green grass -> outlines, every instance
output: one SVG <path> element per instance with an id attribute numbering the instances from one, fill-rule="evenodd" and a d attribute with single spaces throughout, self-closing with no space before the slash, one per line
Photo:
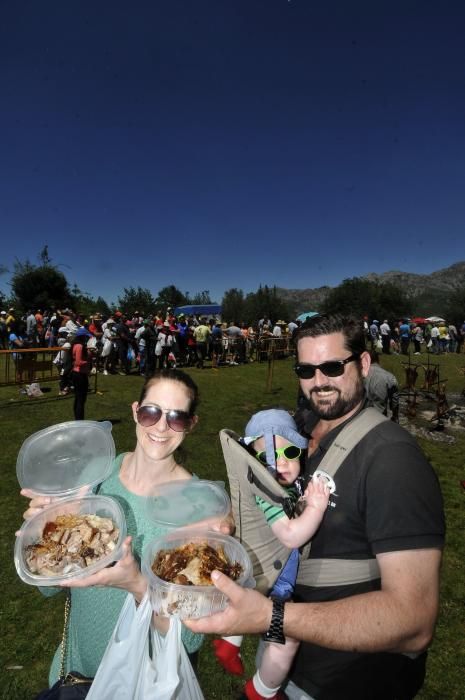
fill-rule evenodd
<path id="1" fill-rule="evenodd" d="M 18 387 L 0 388 L 0 418 L 2 427 L 1 480 L 1 501 L 0 582 L 2 589 L 2 620 L 0 641 L 1 697 L 5 700 L 30 700 L 46 683 L 51 656 L 60 639 L 63 619 L 63 596 L 45 599 L 34 588 L 25 584 L 17 577 L 13 562 L 14 532 L 21 524 L 26 501 L 19 496 L 15 468 L 17 453 L 24 439 L 35 431 L 56 423 L 73 419 L 72 397 L 57 397 L 58 385 L 50 383 L 51 390 L 38 400 L 18 395 Z M 292 372 L 292 360 L 275 362 L 271 390 L 267 391 L 268 363 L 215 370 L 188 370 L 200 386 L 199 425 L 182 447 L 184 464 L 203 478 L 227 480 L 218 437 L 219 429 L 227 427 L 241 433 L 251 413 L 264 407 L 279 405 L 294 409 L 298 386 Z M 463 565 L 463 501 L 465 494 L 459 483 L 465 476 L 464 457 L 465 437 L 460 433 L 454 445 L 420 440 L 421 445 L 437 471 L 444 495 L 448 529 L 442 577 L 441 608 L 434 642 L 430 654 L 426 684 L 419 697 L 426 700 L 463 698 L 461 670 L 464 666 L 463 631 L 464 570 Z M 102 393 L 89 395 L 85 418 L 98 420 L 109 419 L 114 423 L 113 434 L 118 452 L 134 449 L 134 427 L 130 410 L 131 401 L 137 399 L 142 382 L 140 377 L 98 376 L 98 388 Z M 207 700 L 228 700 L 238 696 L 243 681 L 222 672 L 216 662 L 208 640 L 202 648 L 199 664 L 200 681 Z M 441 376 L 447 380 L 447 391 L 460 394 L 465 385 L 465 379 L 457 370 L 465 365 L 465 356 L 440 356 Z M 243 653 L 248 674 L 253 672 L 256 640 L 250 636 L 244 644 Z M 391 356 L 383 359 L 382 364 L 404 381 L 403 357 Z"/>

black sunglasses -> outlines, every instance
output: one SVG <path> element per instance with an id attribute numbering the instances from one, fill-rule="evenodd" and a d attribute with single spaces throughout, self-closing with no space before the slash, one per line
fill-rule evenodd
<path id="1" fill-rule="evenodd" d="M 301 448 L 293 445 L 288 445 L 286 447 L 274 450 L 275 458 L 276 462 L 282 455 L 288 460 L 294 460 L 299 458 L 302 452 Z M 256 457 L 262 464 L 267 465 L 266 451 L 256 452 Z"/>
<path id="2" fill-rule="evenodd" d="M 188 412 L 172 409 L 168 410 L 164 410 L 157 405 L 153 404 L 139 406 L 136 411 L 138 423 L 144 427 L 149 427 L 158 423 L 162 415 L 165 414 L 167 423 L 170 428 L 177 432 L 183 432 L 187 430 L 192 426 L 193 418 Z"/>
<path id="3" fill-rule="evenodd" d="M 339 360 L 329 361 L 316 365 L 305 363 L 295 365 L 294 370 L 298 377 L 304 379 L 312 379 L 315 375 L 316 371 L 319 370 L 326 376 L 331 377 L 335 377 L 343 375 L 345 370 L 345 365 L 351 362 L 359 359 L 360 355 L 358 354 L 353 354 L 344 360 Z"/>

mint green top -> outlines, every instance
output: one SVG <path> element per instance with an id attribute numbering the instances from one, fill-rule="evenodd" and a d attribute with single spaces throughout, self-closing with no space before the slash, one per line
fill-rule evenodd
<path id="1" fill-rule="evenodd" d="M 127 594 L 124 590 L 109 587 L 93 588 L 71 589 L 71 610 L 69 624 L 67 656 L 65 666 L 65 672 L 78 671 L 87 676 L 94 677 L 115 626 Z M 132 536 L 133 554 L 140 563 L 142 551 L 147 543 L 156 537 L 164 535 L 167 529 L 148 521 L 145 515 L 146 497 L 133 494 L 127 490 L 120 480 L 119 474 L 124 454 L 120 454 L 115 458 L 113 470 L 108 479 L 103 482 L 98 490 L 99 495 L 111 496 L 119 502 L 125 514 L 128 534 Z M 182 637 L 186 650 L 191 653 L 199 649 L 203 640 L 203 635 L 195 634 L 183 626 Z M 61 644 L 55 653 L 49 675 L 50 686 L 58 679 L 60 671 Z M 61 589 L 51 588 L 41 588 L 41 592 L 48 596 L 52 595 Z"/>

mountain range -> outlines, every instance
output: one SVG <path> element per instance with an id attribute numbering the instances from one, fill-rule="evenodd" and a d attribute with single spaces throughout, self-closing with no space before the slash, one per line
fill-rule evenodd
<path id="1" fill-rule="evenodd" d="M 450 293 L 465 285 L 465 260 L 429 274 L 419 274 L 399 271 L 395 270 L 382 273 L 371 273 L 359 278 L 380 283 L 390 283 L 400 286 L 410 299 L 415 299 L 415 315 L 424 316 L 444 314 L 446 306 Z M 325 286 L 317 288 L 295 289 L 276 288 L 280 298 L 296 310 L 296 315 L 309 311 L 319 311 L 325 299 L 334 287 Z"/>

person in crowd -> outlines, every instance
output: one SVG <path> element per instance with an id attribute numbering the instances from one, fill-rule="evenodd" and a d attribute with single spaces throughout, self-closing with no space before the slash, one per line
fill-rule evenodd
<path id="1" fill-rule="evenodd" d="M 59 387 L 59 395 L 63 396 L 68 394 L 71 390 L 72 384 L 73 361 L 71 344 L 68 339 L 68 333 L 65 327 L 58 328 L 58 334 L 57 345 L 60 349 L 54 361 L 60 374 Z"/>
<path id="2" fill-rule="evenodd" d="M 130 375 L 131 362 L 128 356 L 128 353 L 130 345 L 130 333 L 127 325 L 126 324 L 126 319 L 122 312 L 116 310 L 115 315 L 116 326 L 115 324 L 115 341 L 118 353 L 119 361 L 119 374 L 124 375 Z"/>
<path id="3" fill-rule="evenodd" d="M 308 440 L 298 433 L 296 423 L 286 410 L 280 409 L 262 410 L 253 415 L 245 429 L 245 435 L 242 441 L 248 448 L 264 465 L 272 468 L 277 480 L 287 491 L 294 504 L 305 502 L 305 508 L 290 519 L 281 506 L 270 503 L 257 496 L 256 501 L 273 533 L 285 546 L 291 548 L 291 553 L 269 595 L 284 601 L 292 597 L 298 570 L 298 548 L 310 540 L 322 521 L 328 502 L 329 492 L 326 482 L 317 478 L 304 490 L 301 475 L 301 454 L 307 446 Z M 298 641 L 287 637 L 284 644 L 266 643 L 259 667 L 254 676 L 245 683 L 244 693 L 247 700 L 260 700 L 264 698 L 279 700 L 284 697 L 279 688 L 287 676 L 298 647 Z M 240 654 L 241 636 L 214 640 L 215 654 L 224 668 L 229 672 L 241 675 L 244 671 Z M 271 438 L 273 453 L 269 464 L 266 446 L 266 435 Z"/>
<path id="4" fill-rule="evenodd" d="M 449 352 L 449 342 L 450 338 L 449 335 L 448 326 L 445 321 L 438 321 L 439 341 L 439 351 L 441 354 L 445 354 Z"/>
<path id="5" fill-rule="evenodd" d="M 62 311 L 62 325 L 65 326 L 70 336 L 74 336 L 74 335 L 81 324 L 78 321 L 76 315 L 71 309 L 67 308 Z"/>
<path id="6" fill-rule="evenodd" d="M 452 323 L 448 324 L 449 346 L 449 353 L 456 353 L 457 348 L 458 336 L 457 327 Z"/>
<path id="7" fill-rule="evenodd" d="M 280 606 L 256 591 L 244 589 L 219 572 L 213 572 L 211 580 L 230 602 L 224 611 L 202 619 L 185 621 L 192 631 L 233 635 L 265 632 L 271 628 L 303 642 L 300 646 L 285 691 L 290 699 L 347 700 L 409 700 L 415 697 L 424 680 L 427 649 L 431 641 L 438 612 L 439 576 L 444 536 L 444 515 L 440 489 L 436 475 L 413 437 L 395 422 L 384 420 L 358 440 L 343 462 L 333 480 L 329 506 L 319 529 L 313 538 L 304 580 L 298 579 L 293 601 Z M 325 454 L 344 427 L 357 418 L 366 405 L 364 383 L 370 367 L 370 357 L 366 350 L 362 324 L 352 317 L 320 316 L 303 325 L 298 333 L 296 373 L 309 408 L 305 429 L 310 441 L 304 476 L 311 478 Z M 346 574 L 339 580 L 329 576 L 320 581 L 321 563 L 328 563 L 329 571 L 340 571 L 343 559 L 347 565 Z M 367 567 L 362 577 L 358 567 Z"/>
<path id="8" fill-rule="evenodd" d="M 38 347 L 44 347 L 45 335 L 44 315 L 42 313 L 41 309 L 37 309 L 35 314 L 36 326 L 36 339 Z"/>
<path id="9" fill-rule="evenodd" d="M 101 352 L 101 359 L 103 362 L 103 373 L 106 377 L 110 373 L 114 373 L 117 360 L 116 335 L 116 323 L 111 314 L 110 316 L 106 321 L 102 323 L 102 329 L 103 333 L 102 338 L 103 344 Z"/>
<path id="10" fill-rule="evenodd" d="M 380 326 L 380 332 L 382 344 L 382 350 L 384 354 L 390 354 L 390 350 L 391 330 L 387 319 L 386 318 Z"/>
<path id="11" fill-rule="evenodd" d="M 398 421 L 399 413 L 399 387 L 395 375 L 381 367 L 379 363 L 379 354 L 372 350 L 370 353 L 371 364 L 367 375 L 365 379 L 365 385 L 368 401 L 385 415 L 390 417 L 394 421 Z"/>
<path id="12" fill-rule="evenodd" d="M 186 365 L 187 361 L 187 339 L 188 325 L 184 314 L 180 314 L 177 321 L 177 328 L 178 332 L 177 336 L 178 352 L 178 365 L 182 366 Z"/>
<path id="13" fill-rule="evenodd" d="M 237 365 L 245 362 L 245 341 L 239 325 L 235 322 L 231 322 L 228 326 L 225 332 L 228 339 L 228 345 L 229 365 Z"/>
<path id="14" fill-rule="evenodd" d="M 218 368 L 221 364 L 223 352 L 223 333 L 220 321 L 216 321 L 212 329 L 211 334 L 211 343 L 212 363 L 212 367 Z"/>
<path id="15" fill-rule="evenodd" d="M 200 369 L 204 369 L 204 362 L 207 355 L 209 336 L 210 338 L 210 328 L 206 322 L 207 318 L 203 317 L 201 319 L 201 323 L 194 328 L 194 336 L 196 344 L 197 363 L 196 366 Z"/>
<path id="16" fill-rule="evenodd" d="M 91 368 L 91 360 L 87 345 L 88 341 L 92 336 L 86 328 L 82 327 L 75 332 L 72 344 L 72 366 L 71 379 L 74 390 L 74 416 L 75 420 L 84 420 L 85 405 L 89 388 L 89 375 Z"/>
<path id="17" fill-rule="evenodd" d="M 155 352 L 156 357 L 155 362 L 155 367 L 158 360 L 160 370 L 161 369 L 169 367 L 169 356 L 172 351 L 174 343 L 174 337 L 170 327 L 169 321 L 165 321 L 163 325 L 159 328 Z"/>
<path id="18" fill-rule="evenodd" d="M 369 330 L 370 335 L 371 347 L 372 350 L 376 350 L 376 344 L 380 334 L 379 323 L 378 319 L 374 319 L 370 325 Z"/>
<path id="19" fill-rule="evenodd" d="M 146 355 L 147 345 L 146 330 L 150 320 L 146 318 L 143 323 L 138 327 L 135 333 L 135 341 L 137 345 L 139 362 L 139 373 L 145 377 L 146 365 Z"/>
<path id="20" fill-rule="evenodd" d="M 37 344 L 37 322 L 34 314 L 31 308 L 27 313 L 26 320 L 26 336 L 30 347 L 35 347 Z"/>
<path id="21" fill-rule="evenodd" d="M 421 346 L 424 340 L 423 330 L 420 325 L 416 325 L 412 330 L 412 336 L 414 344 L 414 354 L 418 355 L 421 354 Z"/>
<path id="22" fill-rule="evenodd" d="M 282 331 L 283 325 L 285 325 L 284 321 L 278 320 L 274 326 L 272 332 L 273 337 L 280 338 L 282 337 Z"/>
<path id="23" fill-rule="evenodd" d="M 431 345 L 431 352 L 434 354 L 439 354 L 440 350 L 439 339 L 439 330 L 437 324 L 433 322 L 430 333 Z"/>
<path id="24" fill-rule="evenodd" d="M 187 332 L 187 366 L 190 367 L 195 365 L 198 361 L 197 357 L 197 353 L 195 335 L 195 327 L 190 325 L 189 324 Z"/>
<path id="25" fill-rule="evenodd" d="M 10 330 L 8 340 L 10 350 L 17 350 L 21 348 L 26 348 L 30 347 L 30 343 L 26 331 L 25 327 L 23 322 L 14 320 L 9 325 Z M 16 383 L 22 383 L 24 372 L 27 372 L 27 381 L 32 382 L 34 374 L 33 365 L 33 360 L 32 353 L 28 358 L 26 354 L 18 352 L 13 352 L 12 357 L 15 364 L 16 372 Z"/>
<path id="26" fill-rule="evenodd" d="M 159 484 L 195 478 L 191 472 L 178 461 L 178 449 L 197 422 L 198 389 L 190 376 L 179 370 L 163 370 L 146 379 L 139 398 L 132 405 L 131 416 L 134 422 L 136 443 L 134 451 L 120 454 L 115 458 L 111 475 L 99 486 L 98 494 L 116 498 L 123 508 L 129 534 L 123 544 L 123 554 L 116 564 L 86 578 L 76 579 L 67 583 L 71 591 L 71 607 L 69 621 L 69 642 L 66 649 L 65 674 L 72 670 L 91 677 L 95 675 L 128 593 L 133 595 L 138 604 L 146 594 L 147 584 L 140 570 L 140 560 L 144 546 L 153 539 L 164 535 L 167 529 L 146 517 L 147 498 Z M 48 497 L 36 496 L 29 490 L 22 490 L 21 495 L 32 499 L 23 517 L 29 519 L 54 500 Z M 183 628 L 182 639 L 193 663 L 203 640 L 202 636 Z M 58 679 L 60 664 L 60 646 L 56 652 L 50 669 L 49 680 L 50 686 Z M 217 523 L 217 530 L 230 532 L 230 522 Z M 46 596 L 56 594 L 59 589 L 42 588 L 41 592 Z"/>
<path id="27" fill-rule="evenodd" d="M 7 323 L 7 311 L 0 311 L 0 349 L 4 349 L 4 350 L 8 349 L 8 341 L 9 331 Z"/>
<path id="28" fill-rule="evenodd" d="M 408 355 L 410 343 L 411 336 L 411 332 L 410 325 L 408 319 L 404 319 L 402 323 L 399 327 L 400 345 L 401 354 Z"/>

